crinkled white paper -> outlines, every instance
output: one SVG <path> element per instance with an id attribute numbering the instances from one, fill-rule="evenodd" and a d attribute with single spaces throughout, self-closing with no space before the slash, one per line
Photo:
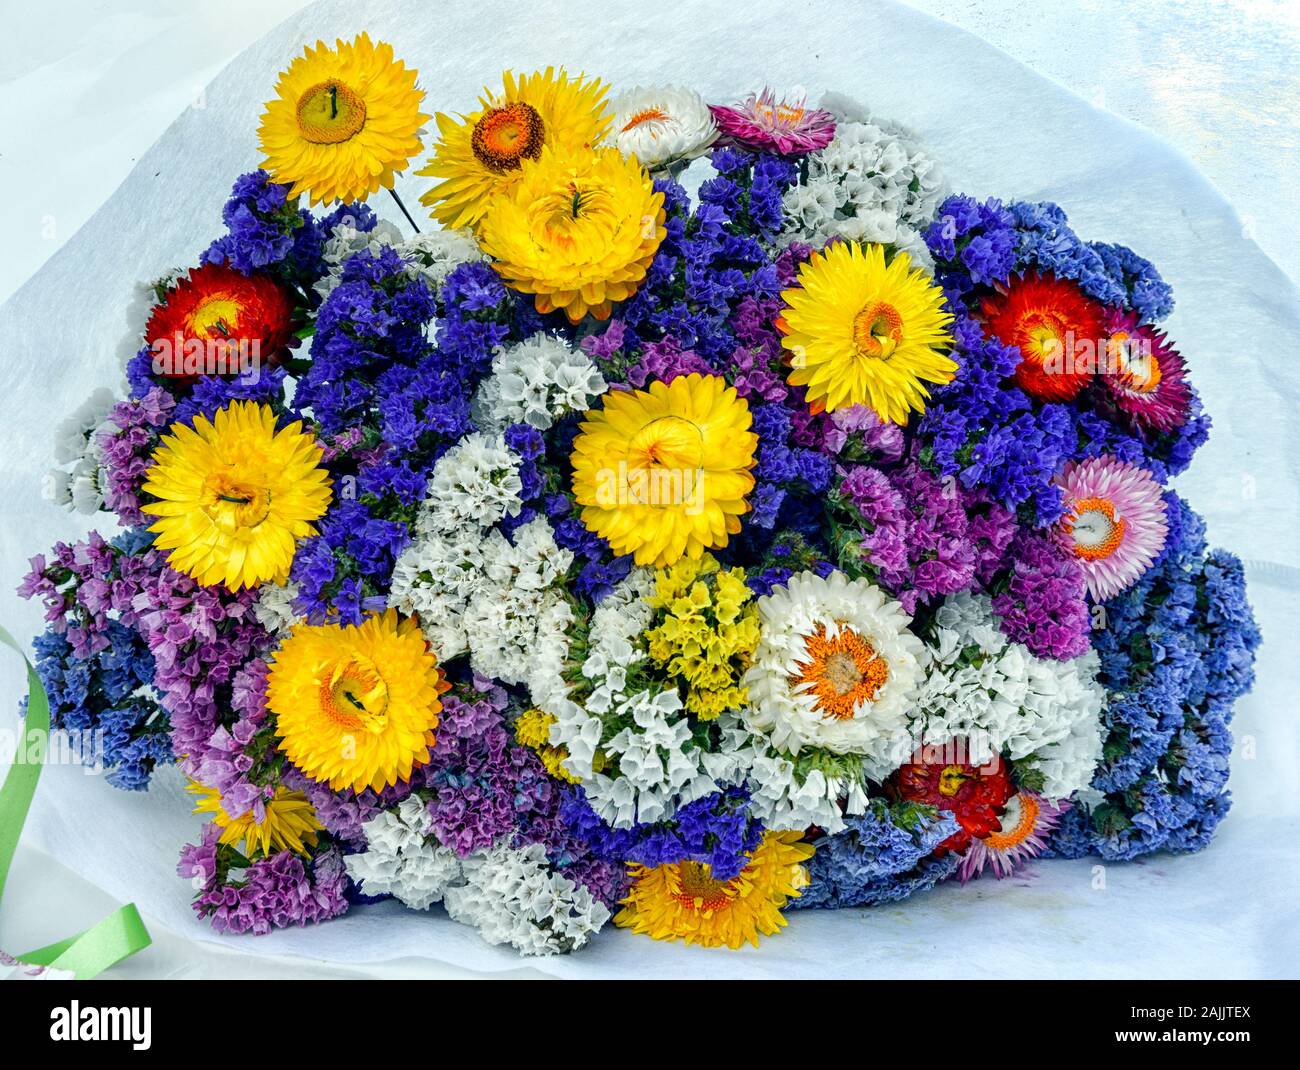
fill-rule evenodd
<path id="1" fill-rule="evenodd" d="M 432 7 L 417 0 L 323 1 L 296 15 L 233 62 L 207 89 L 204 108 L 185 111 L 87 225 L 0 312 L 0 352 L 5 368 L 0 586 L 12 592 L 32 555 L 88 527 L 41 496 L 56 425 L 97 386 L 116 386 L 133 285 L 194 260 L 220 229 L 220 209 L 234 177 L 258 164 L 255 135 L 261 105 L 280 71 L 307 42 L 368 30 L 418 69 L 430 110 L 465 110 L 502 69 L 564 64 L 628 85 L 667 81 L 693 86 L 711 100 L 725 100 L 761 85 L 839 91 L 914 129 L 940 158 L 954 188 L 971 194 L 1059 201 L 1082 237 L 1125 243 L 1153 260 L 1174 288 L 1179 307 L 1167 324 L 1214 419 L 1213 437 L 1177 486 L 1208 519 L 1211 538 L 1247 559 L 1251 596 L 1266 635 L 1256 692 L 1238 705 L 1233 776 L 1235 808 L 1203 854 L 1103 867 L 1094 861 L 1042 863 L 1018 879 L 943 886 L 896 905 L 862 911 L 794 912 L 788 933 L 738 953 L 665 945 L 609 928 L 577 956 L 528 961 L 528 966 L 559 976 L 1105 977 L 1295 975 L 1300 957 L 1300 777 L 1294 652 L 1300 584 L 1300 302 L 1293 284 L 1245 237 L 1233 211 L 1183 157 L 1122 120 L 1096 110 L 971 36 L 893 3 L 803 3 L 795 13 L 778 1 L 646 6 L 588 1 L 523 5 L 499 0 Z M 445 917 L 382 903 L 321 926 L 258 937 L 218 937 L 190 915 L 190 886 L 175 876 L 176 851 L 199 832 L 175 775 L 162 775 L 149 795 L 121 793 L 72 768 L 47 769 L 28 826 L 28 841 L 172 933 L 131 967 L 170 972 L 194 940 L 255 956 L 301 956 L 355 967 L 400 959 L 424 972 L 518 970 L 522 961 Z M 55 887 L 40 902 L 7 900 L 4 931 L 20 944 L 24 913 L 38 929 L 68 902 Z M 39 608 L 4 594 L 0 613 L 15 635 L 33 635 L 41 626 Z M 5 662 L 0 677 L 5 707 L 22 693 L 16 663 Z M 398 187 L 412 207 L 427 180 L 405 176 Z M 374 207 L 405 228 L 386 195 Z"/>

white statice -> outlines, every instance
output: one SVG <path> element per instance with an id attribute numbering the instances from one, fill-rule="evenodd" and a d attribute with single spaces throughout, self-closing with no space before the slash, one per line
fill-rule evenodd
<path id="1" fill-rule="evenodd" d="M 463 878 L 462 863 L 453 850 L 440 844 L 431 834 L 431 819 L 425 803 L 419 796 L 412 795 L 392 809 L 382 812 L 364 823 L 362 827 L 368 844 L 365 852 L 346 856 L 345 861 L 348 873 L 366 895 L 392 895 L 408 907 L 422 910 L 441 900 L 449 887 Z"/>
<path id="2" fill-rule="evenodd" d="M 915 264 L 932 271 L 934 262 L 920 234 L 947 193 L 946 183 L 936 160 L 910 131 L 898 125 L 870 118 L 864 109 L 843 98 L 828 96 L 821 104 L 840 118 L 831 144 L 807 157 L 807 176 L 785 193 L 783 205 L 787 222 L 779 243 L 785 245 L 797 240 L 819 247 L 832 237 L 891 244 L 909 253 Z"/>
<path id="3" fill-rule="evenodd" d="M 677 807 L 719 789 L 724 784 L 708 771 L 712 760 L 691 738 L 690 723 L 678 690 L 629 687 L 629 676 L 647 657 L 644 635 L 654 613 L 646 600 L 654 591 L 653 571 L 638 567 L 597 606 L 590 621 L 588 647 L 580 672 L 589 685 L 577 698 L 557 672 L 549 681 L 539 678 L 531 689 L 534 703 L 555 717 L 548 741 L 567 750 L 563 766 L 581 781 L 589 803 L 605 821 L 618 828 L 669 818 Z"/>
<path id="4" fill-rule="evenodd" d="M 909 630 L 910 619 L 898 603 L 865 579 L 851 580 L 838 570 L 826 578 L 804 571 L 759 600 L 760 636 L 751 667 L 744 677 L 750 700 L 742 715 L 750 731 L 769 740 L 776 751 L 797 757 L 805 747 L 860 757 L 865 774 L 881 780 L 908 754 L 908 713 L 923 675 L 924 646 Z"/>
<path id="5" fill-rule="evenodd" d="M 506 444 L 503 436 L 474 432 L 466 435 L 443 455 L 435 465 L 417 521 L 420 532 L 453 534 L 470 527 L 486 528 L 509 516 L 518 515 L 522 508 L 522 481 L 519 473 L 520 459 Z"/>
<path id="6" fill-rule="evenodd" d="M 340 283 L 344 264 L 351 256 L 364 251 L 377 255 L 387 248 L 393 248 L 406 263 L 406 273 L 413 278 L 419 276 L 425 278 L 436 292 L 453 269 L 460 264 L 485 259 L 472 234 L 465 230 L 436 230 L 420 233 L 408 238 L 398 226 L 382 219 L 369 231 L 358 230 L 353 221 L 345 220 L 335 225 L 322 250 L 322 257 L 328 271 L 313 286 L 322 297 L 328 296 Z"/>
<path id="7" fill-rule="evenodd" d="M 1100 716 L 1106 692 L 1096 681 L 1096 653 L 1065 661 L 1037 658 L 1022 644 L 1013 642 L 1000 631 L 988 597 L 960 594 L 947 598 L 936 612 L 926 678 L 915 700 L 910 729 L 917 743 L 941 745 L 956 739 L 964 740 L 971 764 L 982 764 L 1001 754 L 1017 760 L 1033 757 L 1047 780 L 1043 794 L 1052 799 L 1066 797 L 1089 783 L 1100 755 Z"/>
<path id="8" fill-rule="evenodd" d="M 57 427 L 53 452 L 55 463 L 62 467 L 50 471 L 47 478 L 53 501 L 81 513 L 94 514 L 104 505 L 102 465 L 103 455 L 99 442 L 100 433 L 115 431 L 115 426 L 109 418 L 115 399 L 112 391 L 102 387 L 97 389 Z"/>
<path id="9" fill-rule="evenodd" d="M 489 944 L 508 943 L 526 955 L 560 954 L 580 948 L 609 920 L 610 912 L 589 890 L 552 869 L 540 843 L 521 848 L 498 846 L 461 857 L 436 839 L 425 801 L 414 795 L 362 824 L 367 850 L 345 857 L 348 874 L 366 895 L 392 895 L 408 907 L 422 911 L 441 901 L 452 919 L 475 927 Z"/>
<path id="10" fill-rule="evenodd" d="M 717 139 L 718 131 L 711 112 L 701 96 L 689 88 L 666 85 L 646 87 L 637 86 L 621 92 L 610 101 L 614 116 L 612 127 L 614 143 L 624 155 L 634 157 L 649 170 L 661 169 L 699 156 Z"/>
<path id="11" fill-rule="evenodd" d="M 473 399 L 472 412 L 476 425 L 487 431 L 498 432 L 513 424 L 525 423 L 540 430 L 548 429 L 555 420 L 571 412 L 588 410 L 593 399 L 606 391 L 607 384 L 592 361 L 584 352 L 549 334 L 539 333 L 520 343 L 498 348 L 494 355 L 491 374 L 483 380 Z"/>
<path id="12" fill-rule="evenodd" d="M 491 944 L 509 944 L 525 955 L 550 955 L 578 950 L 609 921 L 610 912 L 589 890 L 550 868 L 542 845 L 534 844 L 524 848 L 497 847 L 473 854 L 463 862 L 464 881 L 446 890 L 444 901 L 450 918 L 472 926 Z"/>
<path id="13" fill-rule="evenodd" d="M 253 604 L 252 608 L 255 619 L 270 632 L 283 638 L 287 637 L 293 625 L 301 620 L 301 616 L 294 610 L 294 603 L 299 594 L 299 585 L 292 580 L 285 583 L 266 582 L 257 587 L 257 599 Z"/>

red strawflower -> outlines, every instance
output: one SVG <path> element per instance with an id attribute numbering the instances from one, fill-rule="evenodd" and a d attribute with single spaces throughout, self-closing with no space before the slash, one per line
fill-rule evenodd
<path id="1" fill-rule="evenodd" d="M 208 263 L 177 280 L 152 312 L 144 335 L 153 354 L 156 373 L 183 382 L 192 382 L 201 374 L 236 374 L 247 371 L 253 361 L 259 367 L 272 367 L 280 361 L 293 335 L 292 321 L 293 305 L 285 289 L 267 275 L 244 275 L 227 265 Z"/>
<path id="2" fill-rule="evenodd" d="M 1104 308 L 1086 297 L 1075 283 L 1048 275 L 1029 274 L 1011 279 L 1006 290 L 983 299 L 982 307 L 987 332 L 1005 344 L 1019 348 L 1023 358 L 1015 373 L 1015 381 L 1026 393 L 1046 401 L 1069 401 L 1078 395 L 1091 379 L 1105 345 Z"/>
<path id="3" fill-rule="evenodd" d="M 895 774 L 894 791 L 901 799 L 930 805 L 953 814 L 960 826 L 959 830 L 940 843 L 934 853 L 938 858 L 950 851 L 964 852 L 973 839 L 982 839 L 1000 828 L 1000 819 L 1006 804 L 1014 792 L 1006 764 L 998 759 L 982 767 L 963 762 L 945 762 L 941 755 L 932 761 L 923 753 L 920 761 L 903 764 Z"/>

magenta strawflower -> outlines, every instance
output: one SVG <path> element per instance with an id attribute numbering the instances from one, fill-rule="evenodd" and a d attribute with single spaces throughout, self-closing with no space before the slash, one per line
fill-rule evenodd
<path id="1" fill-rule="evenodd" d="M 1191 386 L 1186 379 L 1183 359 L 1163 333 L 1140 323 L 1138 313 L 1109 309 L 1104 322 L 1107 338 L 1106 358 L 1100 377 L 1109 396 L 1117 407 L 1139 425 L 1157 431 L 1173 431 L 1187 421 L 1192 400 Z"/>
<path id="2" fill-rule="evenodd" d="M 732 106 L 709 105 L 710 109 L 723 138 L 742 147 L 790 156 L 803 155 L 825 147 L 835 136 L 835 120 L 829 111 L 807 107 L 804 100 L 778 100 L 774 92 L 769 88 L 756 95 L 752 94 L 742 103 Z"/>
<path id="3" fill-rule="evenodd" d="M 1164 546 L 1168 525 L 1161 487 L 1147 471 L 1114 458 L 1103 456 L 1068 464 L 1056 480 L 1065 492 L 1066 513 L 1058 528 L 1068 548 L 1081 563 L 1090 596 L 1097 601 L 1107 601 L 1128 587 L 1148 569 Z"/>

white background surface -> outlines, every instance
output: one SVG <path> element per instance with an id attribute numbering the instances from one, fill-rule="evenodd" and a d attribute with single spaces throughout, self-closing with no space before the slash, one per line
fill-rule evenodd
<path id="1" fill-rule="evenodd" d="M 1128 242 L 1158 262 L 1181 301 L 1171 325 L 1216 418 L 1216 435 L 1180 486 L 1210 519 L 1212 536 L 1252 561 L 1251 587 L 1267 637 L 1295 634 L 1297 457 L 1296 292 L 1255 243 L 1294 269 L 1296 188 L 1287 171 L 1295 153 L 1297 19 L 1283 3 L 1055 3 L 1045 12 L 1014 3 L 927 3 L 1082 94 L 1077 101 L 976 42 L 889 4 L 805 5 L 794 19 L 785 4 L 754 3 L 722 20 L 712 5 L 661 5 L 653 28 L 612 7 L 560 5 L 464 19 L 426 4 L 334 4 L 238 62 L 255 75 L 198 89 L 231 56 L 300 3 L 63 3 L 56 9 L 5 1 L 0 60 L 0 199 L 6 243 L 0 298 L 60 247 L 126 177 L 134 162 L 178 114 L 181 118 L 123 189 L 31 286 L 0 311 L 0 353 L 12 378 L 0 403 L 1 497 L 7 504 L 0 585 L 11 590 L 24 558 L 79 527 L 35 496 L 52 425 L 96 383 L 113 384 L 122 294 L 135 278 L 193 258 L 210 237 L 229 180 L 253 164 L 256 111 L 278 69 L 306 36 L 373 27 L 418 67 L 434 108 L 458 109 L 502 67 L 566 62 L 627 81 L 675 78 L 721 98 L 764 78 L 858 94 L 882 114 L 914 124 L 940 153 L 959 190 L 1061 199 L 1085 236 Z M 1235 730 L 1256 743 L 1258 758 L 1234 761 L 1236 808 L 1208 853 L 1108 868 L 1103 892 L 1087 863 L 1041 865 L 1032 879 L 942 889 L 882 911 L 795 914 L 791 932 L 750 955 L 685 952 L 614 932 L 574 959 L 534 964 L 555 974 L 715 974 L 925 976 L 1234 976 L 1296 973 L 1297 775 L 1292 668 L 1284 639 L 1262 650 L 1260 689 L 1241 706 Z M 384 973 L 519 970 L 513 955 L 484 948 L 468 928 L 381 907 L 317 929 L 217 943 L 188 917 L 184 884 L 168 876 L 179 844 L 197 829 L 167 780 L 147 799 L 116 792 L 70 769 L 49 769 L 0 919 L 0 946 L 18 952 L 95 920 L 118 898 L 135 898 L 151 922 L 158 945 L 123 968 L 125 974 L 178 976 L 337 973 L 341 967 L 248 957 L 282 952 L 344 961 L 383 960 Z M 1095 109 L 1100 105 L 1142 120 L 1187 151 L 1235 201 L 1245 225 L 1176 154 Z M 37 629 L 33 608 L 0 595 L 16 635 Z M 17 691 L 15 674 L 4 672 L 5 705 Z"/>

